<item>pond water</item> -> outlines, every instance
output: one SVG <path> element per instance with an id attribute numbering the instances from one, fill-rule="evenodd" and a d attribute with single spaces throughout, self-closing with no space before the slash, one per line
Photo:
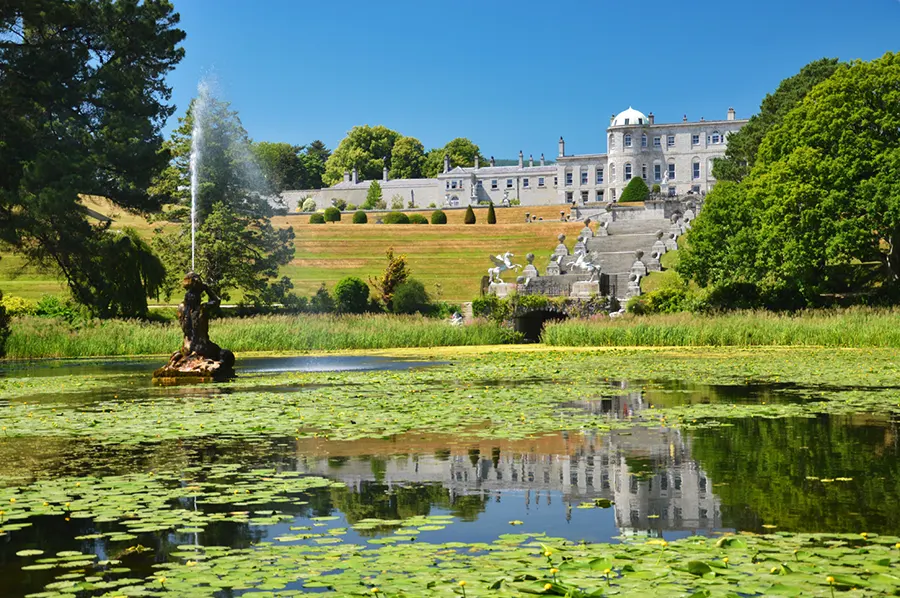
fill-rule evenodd
<path id="1" fill-rule="evenodd" d="M 180 545 L 250 547 L 262 542 L 317 547 L 349 543 L 374 549 L 395 542 L 492 542 L 507 533 L 547 534 L 576 541 L 616 542 L 635 537 L 674 539 L 732 531 L 841 532 L 898 533 L 900 523 L 900 426 L 891 414 L 870 413 L 733 419 L 727 425 L 674 427 L 639 424 L 642 415 L 669 406 L 762 404 L 793 406 L 811 400 L 794 386 L 779 384 L 701 384 L 684 381 L 602 381 L 558 406 L 566 413 L 578 411 L 619 424 L 610 429 L 560 429 L 519 439 L 422 431 L 345 441 L 317 435 L 198 436 L 139 443 L 107 442 L 103 438 L 25 435 L 0 439 L 0 507 L 11 504 L 0 517 L 0 596 L 20 596 L 45 591 L 89 597 L 153 576 L 159 563 L 186 559 Z M 86 389 L 61 399 L 54 392 L 22 392 L 33 401 L 61 400 L 59 409 L 89 410 L 93 402 L 212 398 L 228 400 L 244 387 L 240 378 L 231 386 L 153 387 L 146 383 L 149 359 L 2 365 L 0 373 L 9 380 L 56 376 L 106 376 L 112 386 Z M 240 362 L 248 387 L 275 395 L 294 391 L 315 392 L 320 383 L 352 385 L 360 379 L 278 380 L 270 385 L 267 372 L 415 371 L 428 363 L 368 357 L 253 358 Z M 320 485 L 297 490 L 284 481 L 321 479 Z M 32 504 L 29 516 L 10 517 L 16 504 Z M 301 591 L 303 582 L 278 586 Z M 221 595 L 241 595 L 241 590 L 222 590 Z M 159 492 L 159 501 L 138 497 Z"/>

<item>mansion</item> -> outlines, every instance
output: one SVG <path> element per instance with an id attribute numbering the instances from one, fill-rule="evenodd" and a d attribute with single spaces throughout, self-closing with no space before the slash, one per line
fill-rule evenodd
<path id="1" fill-rule="evenodd" d="M 523 206 L 560 204 L 581 205 L 591 202 L 615 202 L 632 177 L 642 177 L 649 187 L 659 184 L 661 193 L 670 196 L 705 193 L 716 183 L 712 173 L 713 159 L 724 156 L 728 135 L 740 129 L 748 120 L 735 118 L 735 111 L 729 107 L 724 120 L 708 120 L 656 123 L 652 112 L 648 114 L 630 108 L 611 118 L 607 133 L 607 154 L 566 155 L 564 138 L 559 139 L 555 164 L 545 164 L 543 153 L 536 165 L 531 155 L 526 163 L 520 150 L 516 166 L 495 166 L 493 159 L 486 166 L 476 162 L 473 167 L 451 167 L 449 157 L 445 156 L 443 172 L 433 179 L 389 179 L 386 167 L 380 182 L 383 198 L 390 208 L 392 200 L 401 199 L 404 207 L 460 207 L 490 202 L 500 206 L 518 202 Z M 371 181 L 359 180 L 355 170 L 344 174 L 343 181 L 329 188 L 306 191 L 285 191 L 284 197 L 290 211 L 295 211 L 307 197 L 314 197 L 319 208 L 329 207 L 337 198 L 356 205 L 363 205 Z"/>

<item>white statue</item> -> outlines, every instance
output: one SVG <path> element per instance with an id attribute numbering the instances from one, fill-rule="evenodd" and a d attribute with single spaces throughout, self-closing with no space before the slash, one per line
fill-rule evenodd
<path id="1" fill-rule="evenodd" d="M 490 257 L 496 267 L 488 268 L 489 280 L 492 284 L 494 282 L 502 283 L 501 274 L 506 271 L 512 269 L 517 271 L 523 267 L 519 264 L 513 264 L 510 259 L 515 255 L 510 252 L 506 252 L 506 253 Z"/>
<path id="2" fill-rule="evenodd" d="M 576 259 L 569 267 L 574 270 L 579 270 L 590 274 L 589 282 L 599 281 L 600 266 L 591 262 L 587 254 L 580 251 L 576 255 Z"/>

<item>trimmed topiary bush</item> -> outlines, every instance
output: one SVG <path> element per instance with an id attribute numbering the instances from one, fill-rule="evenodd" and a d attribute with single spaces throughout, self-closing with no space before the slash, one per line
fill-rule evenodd
<path id="1" fill-rule="evenodd" d="M 340 210 L 336 207 L 327 207 L 324 212 L 324 220 L 327 222 L 339 222 L 341 219 L 341 214 Z"/>
<path id="2" fill-rule="evenodd" d="M 476 224 L 476 217 L 474 212 L 471 206 L 468 206 L 464 217 L 464 224 Z"/>
<path id="3" fill-rule="evenodd" d="M 316 209 L 316 203 L 314 199 L 310 197 L 310 198 L 305 199 L 302 205 L 302 212 L 314 212 Z"/>
<path id="4" fill-rule="evenodd" d="M 488 208 L 487 221 L 488 224 L 496 224 L 497 222 L 494 205 L 491 203 Z"/>
<path id="5" fill-rule="evenodd" d="M 447 224 L 447 217 L 445 213 L 441 210 L 437 210 L 431 213 L 431 224 Z"/>
<path id="6" fill-rule="evenodd" d="M 656 194 L 660 193 L 661 192 L 661 188 L 660 184 L 656 183 L 652 185 L 652 192 Z"/>
<path id="7" fill-rule="evenodd" d="M 425 313 L 429 310 L 430 304 L 430 300 L 425 290 L 424 286 L 420 281 L 413 279 L 408 279 L 395 289 L 392 299 L 392 309 L 394 313 L 399 314 Z"/>
<path id="8" fill-rule="evenodd" d="M 311 224 L 324 224 L 325 220 L 324 215 L 320 213 L 314 213 L 310 215 L 309 222 Z"/>
<path id="9" fill-rule="evenodd" d="M 424 215 L 416 213 L 409 215 L 409 224 L 428 224 L 428 219 Z"/>
<path id="10" fill-rule="evenodd" d="M 354 212 L 352 219 L 353 224 L 363 224 L 367 223 L 367 216 L 365 212 L 361 210 Z"/>
<path id="11" fill-rule="evenodd" d="M 409 224 L 410 220 L 408 216 L 404 213 L 394 211 L 396 212 L 391 212 L 384 216 L 383 221 L 386 224 Z"/>
<path id="12" fill-rule="evenodd" d="M 369 287 L 365 282 L 356 277 L 345 277 L 338 282 L 334 289 L 335 310 L 339 313 L 343 313 L 360 314 L 365 312 L 368 306 L 369 292 Z"/>
<path id="13" fill-rule="evenodd" d="M 641 177 L 634 177 L 626 186 L 619 199 L 619 203 L 638 202 L 648 200 L 650 191 L 645 182 Z"/>

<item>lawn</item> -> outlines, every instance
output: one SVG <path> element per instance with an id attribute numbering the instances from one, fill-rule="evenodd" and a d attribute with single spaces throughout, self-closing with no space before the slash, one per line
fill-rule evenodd
<path id="1" fill-rule="evenodd" d="M 370 214 L 370 224 L 356 225 L 350 222 L 351 214 L 345 213 L 343 222 L 310 226 L 307 214 L 294 214 L 274 219 L 276 226 L 293 226 L 296 235 L 294 260 L 281 271 L 292 279 L 298 294 L 311 295 L 323 282 L 331 289 L 340 278 L 351 275 L 366 279 L 379 273 L 384 267 L 386 249 L 393 247 L 396 253 L 406 255 L 413 276 L 422 281 L 434 298 L 455 301 L 471 300 L 478 294 L 482 277 L 492 265 L 488 256 L 510 251 L 515 254 L 514 262 L 525 265 L 525 254 L 532 252 L 536 254 L 535 265 L 541 270 L 545 269 L 560 233 L 568 235 L 567 243 L 571 248 L 583 224 L 579 222 L 559 222 L 560 206 L 496 208 L 498 225 L 486 225 L 487 209 L 476 209 L 477 224 L 463 225 L 464 210 L 449 210 L 447 225 L 393 225 L 375 224 L 376 215 Z M 27 266 L 21 258 L 4 252 L 0 261 L 0 290 L 7 294 L 35 300 L 45 294 L 66 294 L 65 288 L 53 274 L 40 272 Z M 150 239 L 157 224 L 148 223 L 144 218 L 115 209 L 101 199 L 87 199 L 88 208 L 113 217 L 113 228 L 131 226 Z M 544 217 L 543 221 L 528 224 L 524 222 L 526 213 Z"/>

